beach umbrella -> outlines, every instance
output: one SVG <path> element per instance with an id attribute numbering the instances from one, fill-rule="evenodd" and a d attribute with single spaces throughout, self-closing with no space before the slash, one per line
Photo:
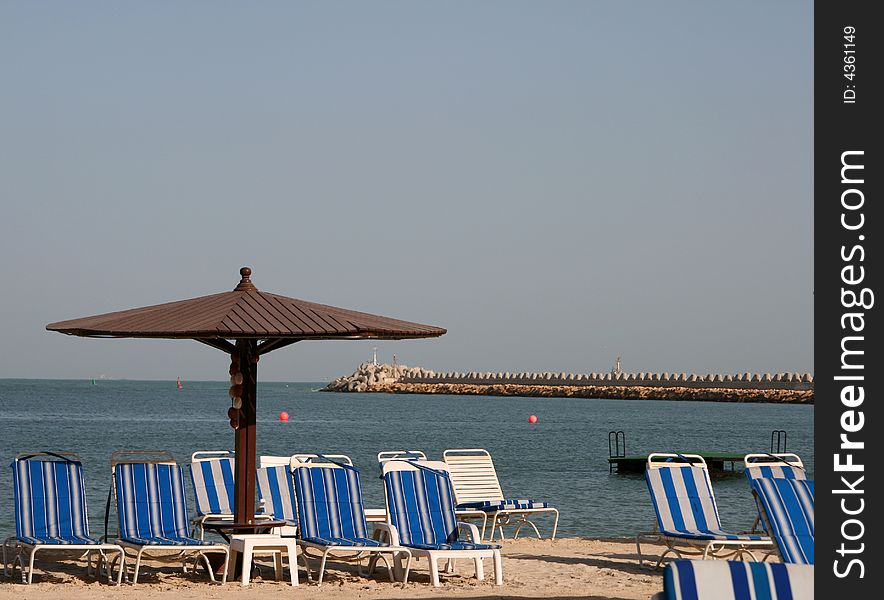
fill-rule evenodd
<path id="1" fill-rule="evenodd" d="M 390 340 L 437 337 L 447 333 L 445 329 L 291 298 L 258 290 L 250 280 L 251 268 L 240 268 L 241 280 L 233 291 L 173 302 L 53 323 L 46 326 L 48 330 L 82 337 L 192 339 L 227 353 L 231 356 L 231 397 L 235 399 L 229 413 L 235 432 L 235 517 L 237 522 L 246 522 L 254 516 L 256 459 L 256 398 L 257 364 L 261 355 L 303 340 L 353 339 L 377 339 Z"/>

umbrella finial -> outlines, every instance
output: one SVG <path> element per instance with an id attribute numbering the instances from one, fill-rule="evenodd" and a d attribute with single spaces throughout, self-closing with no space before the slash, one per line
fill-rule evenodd
<path id="1" fill-rule="evenodd" d="M 240 270 L 241 280 L 234 290 L 235 291 L 257 291 L 257 289 L 254 285 L 250 280 L 251 268 L 247 267 L 242 267 Z"/>

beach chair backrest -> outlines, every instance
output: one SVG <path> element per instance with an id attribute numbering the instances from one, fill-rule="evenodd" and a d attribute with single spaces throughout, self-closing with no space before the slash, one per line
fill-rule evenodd
<path id="1" fill-rule="evenodd" d="M 790 453 L 770 454 L 760 454 L 747 454 L 744 458 L 744 472 L 750 481 L 761 477 L 771 478 L 807 479 L 803 461 L 795 454 Z"/>
<path id="2" fill-rule="evenodd" d="M 720 530 L 721 524 L 710 481 L 706 464 L 703 458 L 698 455 L 685 455 L 656 453 L 649 455 L 645 475 L 660 530 L 684 532 Z"/>
<path id="3" fill-rule="evenodd" d="M 294 470 L 293 475 L 298 506 L 298 522 L 300 534 L 304 537 L 325 538 L 367 538 L 367 528 L 359 474 L 358 470 L 344 463 L 332 466 L 323 462 L 320 466 L 303 465 Z"/>
<path id="4" fill-rule="evenodd" d="M 234 496 L 234 457 L 227 451 L 194 452 L 190 466 L 191 480 L 193 485 L 196 502 L 197 513 L 201 516 L 210 515 L 233 515 L 232 503 Z"/>
<path id="5" fill-rule="evenodd" d="M 351 466 L 353 466 L 353 461 L 349 456 L 342 454 L 328 454 L 306 453 L 298 453 L 291 455 L 289 462 L 290 469 L 293 470 L 305 464 L 312 466 L 327 466 L 339 463 Z"/>
<path id="6" fill-rule="evenodd" d="M 291 460 L 291 456 L 279 456 L 261 455 L 259 458 L 259 467 L 261 468 L 277 466 L 286 466 L 290 464 Z"/>
<path id="7" fill-rule="evenodd" d="M 23 539 L 32 538 L 52 538 L 73 539 L 90 537 L 81 462 L 76 455 L 49 455 L 41 453 L 19 455 L 11 465 L 13 472 L 13 490 L 16 536 Z"/>
<path id="8" fill-rule="evenodd" d="M 386 462 L 392 460 L 427 460 L 427 456 L 423 451 L 417 450 L 394 450 L 392 451 L 382 451 L 377 454 L 378 463 L 382 465 Z"/>
<path id="9" fill-rule="evenodd" d="M 263 514 L 271 515 L 275 518 L 292 522 L 297 522 L 297 511 L 292 477 L 287 464 L 259 468 L 256 475 L 259 495 L 263 504 Z"/>
<path id="10" fill-rule="evenodd" d="M 165 463 L 148 463 L 128 462 L 116 464 L 114 468 L 114 480 L 121 538 L 180 538 L 188 536 L 188 519 L 183 472 L 181 465 Z"/>
<path id="11" fill-rule="evenodd" d="M 398 528 L 401 544 L 447 544 L 458 541 L 458 533 L 453 492 L 445 463 L 438 461 L 409 461 L 393 460 L 383 463 L 382 468 L 387 506 L 388 522 Z"/>
<path id="12" fill-rule="evenodd" d="M 667 565 L 664 574 L 664 600 L 735 600 L 750 599 L 805 600 L 814 597 L 814 569 L 808 566 L 778 563 L 713 560 L 676 560 Z"/>
<path id="13" fill-rule="evenodd" d="M 483 449 L 450 449 L 444 451 L 443 458 L 449 470 L 457 504 L 487 501 L 503 501 L 504 497 L 490 453 Z"/>
<path id="14" fill-rule="evenodd" d="M 752 487 L 765 528 L 774 539 L 784 562 L 798 564 L 814 564 L 814 482 L 809 480 L 760 478 L 751 482 Z"/>

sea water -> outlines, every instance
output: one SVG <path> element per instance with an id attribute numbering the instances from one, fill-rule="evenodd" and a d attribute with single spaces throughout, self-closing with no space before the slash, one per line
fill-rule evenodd
<path id="1" fill-rule="evenodd" d="M 787 430 L 787 449 L 800 455 L 813 478 L 813 406 L 711 402 L 331 393 L 317 391 L 324 384 L 267 382 L 258 384 L 257 453 L 280 456 L 300 452 L 340 453 L 349 455 L 361 472 L 366 507 L 383 507 L 384 502 L 376 455 L 381 450 L 422 450 L 432 459 L 439 459 L 447 448 L 484 448 L 491 452 L 505 496 L 547 501 L 561 512 L 558 536 L 616 537 L 651 530 L 655 517 L 643 475 L 608 473 L 608 431 L 624 430 L 629 455 L 663 451 L 769 452 L 772 429 Z M 226 414 L 230 404 L 226 382 L 186 382 L 179 391 L 175 381 L 124 381 L 0 380 L 0 538 L 14 533 L 11 460 L 21 451 L 73 451 L 83 459 L 92 534 L 102 534 L 106 500 L 111 479 L 110 458 L 113 450 L 170 450 L 183 466 L 195 451 L 232 449 L 234 436 Z M 751 527 L 756 511 L 744 474 L 740 471 L 713 476 L 712 482 L 724 529 L 743 532 Z M 185 475 L 191 517 L 194 513 L 192 485 Z M 536 519 L 543 532 L 549 532 L 548 518 Z M 279 422 L 278 413 L 289 412 L 289 422 Z M 537 424 L 527 423 L 531 414 L 538 416 Z"/>

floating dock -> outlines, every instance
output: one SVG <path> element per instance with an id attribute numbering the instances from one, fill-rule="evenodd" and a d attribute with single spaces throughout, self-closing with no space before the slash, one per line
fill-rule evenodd
<path id="1" fill-rule="evenodd" d="M 732 471 L 736 470 L 736 463 L 741 463 L 747 453 L 719 452 L 684 452 L 681 454 L 694 454 L 702 456 L 706 463 L 710 471 Z M 611 472 L 626 472 L 643 473 L 646 466 L 648 455 L 635 455 L 633 456 L 615 456 L 609 457 L 609 467 Z"/>
<path id="2" fill-rule="evenodd" d="M 609 472 L 641 473 L 645 471 L 649 454 L 639 455 L 627 455 L 625 433 L 621 431 L 610 431 L 608 435 L 609 453 Z M 696 451 L 692 452 L 678 452 L 682 454 L 693 454 L 701 456 L 705 461 L 709 470 L 713 472 L 736 471 L 736 464 L 743 462 L 746 452 Z M 783 430 L 773 430 L 771 433 L 770 448 L 770 454 L 786 452 L 787 432 Z"/>

